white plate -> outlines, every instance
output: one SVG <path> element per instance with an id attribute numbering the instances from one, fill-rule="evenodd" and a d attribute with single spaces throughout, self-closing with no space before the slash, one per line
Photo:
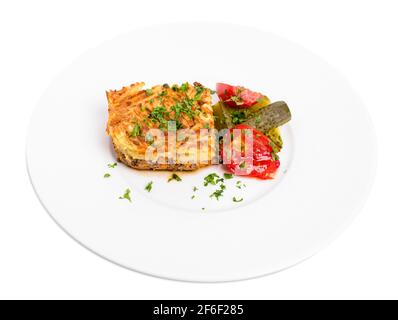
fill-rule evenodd
<path id="1" fill-rule="evenodd" d="M 52 217 L 66 232 L 83 245 L 106 259 L 133 270 L 165 278 L 192 281 L 227 281 L 251 278 L 279 271 L 306 259 L 332 241 L 352 220 L 364 203 L 371 187 L 376 165 L 375 139 L 369 117 L 361 101 L 347 82 L 337 71 L 318 57 L 299 46 L 276 36 L 249 28 L 225 24 L 193 23 L 155 26 L 127 33 L 105 43 L 81 56 L 54 81 L 42 98 L 34 114 L 28 136 L 27 159 L 31 180 L 39 198 Z M 115 161 L 109 139 L 104 132 L 108 113 L 104 90 L 120 88 L 136 81 L 145 81 L 148 85 L 197 81 L 214 88 L 216 82 L 239 84 L 267 94 L 273 101 L 286 100 L 293 114 L 292 122 L 281 130 L 286 144 L 281 156 L 282 166 L 275 181 L 260 181 L 242 178 L 247 187 L 240 190 L 235 187 L 236 179 L 227 181 L 227 195 L 218 201 L 209 198 L 212 188 L 203 188 L 203 177 L 210 172 L 222 172 L 221 168 L 213 167 L 188 174 L 181 174 L 183 182 L 166 183 L 170 173 L 138 172 L 121 165 L 111 171 L 106 165 Z M 132 203 L 117 198 L 129 187 L 132 191 Z M 148 181 L 154 181 L 153 190 L 150 194 L 143 189 Z M 244 203 L 233 203 L 232 196 L 244 196 Z M 198 186 L 197 199 L 191 200 L 193 186 Z M 112 173 L 112 178 L 103 179 L 105 172 Z"/>

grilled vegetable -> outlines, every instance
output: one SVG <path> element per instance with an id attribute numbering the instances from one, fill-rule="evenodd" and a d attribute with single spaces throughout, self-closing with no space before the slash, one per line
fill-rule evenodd
<path id="1" fill-rule="evenodd" d="M 256 112 L 265 107 L 269 105 L 271 102 L 269 98 L 265 96 L 263 96 L 260 100 L 259 99 L 255 105 L 253 105 L 250 109 L 246 110 L 251 113 Z"/>
<path id="2" fill-rule="evenodd" d="M 213 106 L 213 111 L 215 126 L 216 129 L 220 130 L 226 128 L 227 128 L 227 124 L 225 122 L 225 117 L 223 113 L 223 108 L 222 110 L 221 101 Z"/>
<path id="3" fill-rule="evenodd" d="M 260 131 L 264 132 L 268 132 L 272 129 L 276 128 L 290 121 L 291 119 L 291 114 L 289 109 L 286 103 L 282 101 L 278 101 L 267 106 L 248 116 L 247 120 L 243 122 L 244 124 L 255 128 Z"/>
<path id="4" fill-rule="evenodd" d="M 289 121 L 291 117 L 289 109 L 285 102 L 278 102 L 271 104 L 269 99 L 265 96 L 249 109 L 238 109 L 229 107 L 220 101 L 215 105 L 213 107 L 213 111 L 215 119 L 215 127 L 219 130 L 230 128 L 243 123 L 244 124 L 249 125 L 263 132 L 270 140 L 273 145 L 275 151 L 278 152 L 282 149 L 283 143 L 278 126 L 279 126 Z M 270 107 L 270 110 L 266 110 Z"/>
<path id="5" fill-rule="evenodd" d="M 217 83 L 216 87 L 216 91 L 218 96 L 224 103 L 230 107 L 237 108 L 249 108 L 256 104 L 258 100 L 264 97 L 261 93 L 255 92 L 241 86 L 232 86 L 227 84 L 221 83 Z"/>
<path id="6" fill-rule="evenodd" d="M 267 132 L 265 132 L 265 134 L 269 139 L 272 146 L 275 152 L 278 153 L 280 152 L 283 146 L 283 142 L 282 137 L 281 137 L 279 128 L 274 128 Z"/>
<path id="7" fill-rule="evenodd" d="M 238 124 L 242 123 L 248 119 L 248 109 L 240 109 L 229 107 L 221 101 L 213 106 L 213 113 L 215 117 L 215 127 L 219 130 L 233 127 Z"/>
<path id="8" fill-rule="evenodd" d="M 265 133 L 286 123 L 291 120 L 291 113 L 286 103 L 282 101 L 268 104 L 268 98 L 265 98 L 249 109 L 244 110 L 242 109 L 231 108 L 219 101 L 213 108 L 213 112 L 216 117 L 215 125 L 218 130 L 226 128 L 230 128 L 243 123 Z"/>
<path id="9" fill-rule="evenodd" d="M 241 134 L 237 137 L 235 135 L 234 139 L 240 139 L 240 144 L 231 143 L 221 144 L 221 153 L 224 165 L 229 172 L 239 176 L 250 176 L 262 179 L 272 179 L 280 165 L 280 162 L 272 143 L 263 133 L 249 126 L 242 124 L 230 129 L 230 134 L 234 134 L 235 130 L 240 130 Z M 246 145 L 249 141 L 252 143 L 253 149 L 253 153 L 246 153 Z M 248 136 L 248 132 L 250 132 L 251 136 Z"/>

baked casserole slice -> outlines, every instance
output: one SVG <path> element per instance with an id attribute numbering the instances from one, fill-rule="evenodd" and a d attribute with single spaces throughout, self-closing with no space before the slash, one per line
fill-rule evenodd
<path id="1" fill-rule="evenodd" d="M 107 92 L 109 117 L 107 127 L 107 132 L 111 137 L 118 160 L 135 169 L 150 170 L 191 171 L 212 164 L 216 155 L 215 140 L 213 135 L 214 121 L 212 105 L 211 90 L 198 83 L 191 84 L 185 83 L 180 86 L 158 85 L 144 91 L 145 83 L 139 82 L 119 90 Z"/>

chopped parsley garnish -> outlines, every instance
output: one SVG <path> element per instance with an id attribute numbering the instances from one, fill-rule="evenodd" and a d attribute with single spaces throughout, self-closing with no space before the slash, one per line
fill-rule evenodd
<path id="1" fill-rule="evenodd" d="M 176 102 L 176 104 L 170 108 L 175 114 L 174 121 L 176 121 L 177 129 L 181 129 L 182 125 L 180 121 L 179 121 L 182 114 L 184 114 L 190 118 L 192 120 L 193 120 L 196 114 L 195 110 L 192 109 L 193 103 L 192 99 L 186 98 L 180 102 Z"/>
<path id="2" fill-rule="evenodd" d="M 148 101 L 151 103 L 154 103 L 154 98 L 152 98 Z"/>
<path id="3" fill-rule="evenodd" d="M 216 93 L 216 91 L 212 90 L 210 90 L 210 92 L 212 95 Z"/>
<path id="4" fill-rule="evenodd" d="M 238 189 L 242 189 L 242 187 L 246 187 L 246 185 L 241 182 L 243 181 L 237 181 L 236 186 Z"/>
<path id="5" fill-rule="evenodd" d="M 247 120 L 247 116 L 245 111 L 233 111 L 232 114 L 232 123 L 236 125 L 245 122 Z"/>
<path id="6" fill-rule="evenodd" d="M 105 175 L 104 173 L 104 178 L 109 178 L 112 176 L 108 173 L 106 173 Z"/>
<path id="7" fill-rule="evenodd" d="M 141 133 L 141 126 L 139 124 L 135 124 L 134 128 L 133 129 L 130 133 L 130 137 L 136 137 L 140 135 Z"/>
<path id="8" fill-rule="evenodd" d="M 183 107 L 183 111 L 190 119 L 194 119 L 195 116 L 201 113 L 199 109 L 195 110 L 193 108 L 193 100 L 191 99 L 185 99 L 182 101 Z"/>
<path id="9" fill-rule="evenodd" d="M 233 174 L 228 173 L 224 173 L 224 178 L 228 180 L 231 179 L 233 179 Z"/>
<path id="10" fill-rule="evenodd" d="M 211 193 L 210 198 L 216 198 L 217 200 L 218 201 L 221 196 L 222 198 L 223 194 L 223 190 L 216 190 L 212 195 Z"/>
<path id="11" fill-rule="evenodd" d="M 147 96 L 149 96 L 153 95 L 153 90 L 151 89 L 147 89 L 145 92 Z"/>
<path id="12" fill-rule="evenodd" d="M 168 182 L 170 182 L 174 180 L 178 182 L 181 182 L 182 180 L 177 174 L 173 173 L 172 175 L 168 180 Z"/>
<path id="13" fill-rule="evenodd" d="M 196 93 L 194 99 L 194 100 L 198 101 L 196 100 L 200 100 L 201 97 L 203 92 L 204 92 L 205 88 L 202 86 L 195 86 Z"/>
<path id="14" fill-rule="evenodd" d="M 214 193 L 210 195 L 210 198 L 216 198 L 217 200 L 218 201 L 221 196 L 222 198 L 225 189 L 226 189 L 225 185 L 223 183 L 220 187 L 220 189 L 216 190 Z"/>
<path id="15" fill-rule="evenodd" d="M 199 191 L 197 190 L 199 189 L 195 186 L 194 188 L 193 186 L 193 192 Z"/>
<path id="16" fill-rule="evenodd" d="M 174 92 L 178 92 L 179 90 L 179 89 L 178 85 L 174 84 L 172 87 L 172 89 Z"/>
<path id="17" fill-rule="evenodd" d="M 174 106 L 171 107 L 171 110 L 175 112 L 175 118 L 178 119 L 180 117 L 183 107 L 180 103 L 177 102 Z"/>
<path id="18" fill-rule="evenodd" d="M 195 110 L 192 109 L 193 105 L 194 105 L 194 101 L 192 99 L 186 98 L 181 101 L 181 103 L 182 107 L 181 112 L 185 113 L 190 119 L 193 119 L 196 114 Z"/>
<path id="19" fill-rule="evenodd" d="M 152 121 L 153 122 L 157 122 L 161 125 L 160 126 L 166 127 L 167 123 L 167 121 L 165 117 L 169 116 L 169 112 L 167 110 L 164 106 L 158 106 L 157 108 L 156 106 L 150 114 L 149 117 Z"/>
<path id="20" fill-rule="evenodd" d="M 219 198 L 223 196 L 224 191 L 226 188 L 226 186 L 224 184 L 225 179 L 220 177 L 218 174 L 214 173 L 213 173 L 211 174 L 210 174 L 204 178 L 204 186 L 213 185 L 215 186 L 221 183 L 220 185 L 220 189 L 217 190 L 210 195 L 210 198 L 216 198 L 218 201 L 219 199 Z"/>
<path id="21" fill-rule="evenodd" d="M 195 199 L 196 196 L 194 195 L 193 194 L 191 198 L 192 200 Z"/>
<path id="22" fill-rule="evenodd" d="M 243 105 L 244 103 L 243 99 L 241 99 L 243 98 L 237 95 L 235 95 L 231 97 L 230 100 L 234 102 L 235 102 L 235 104 L 239 106 L 239 105 Z"/>
<path id="23" fill-rule="evenodd" d="M 217 185 L 219 182 L 223 182 L 222 181 L 219 175 L 215 173 L 211 173 L 213 174 L 210 174 L 204 178 L 204 186 L 208 186 L 209 184 L 213 185 Z"/>
<path id="24" fill-rule="evenodd" d="M 242 162 L 239 166 L 240 169 L 242 169 L 246 168 L 247 163 L 246 162 Z"/>
<path id="25" fill-rule="evenodd" d="M 180 86 L 180 90 L 183 92 L 187 92 L 187 91 L 189 87 L 189 83 L 187 82 L 185 83 L 184 83 Z"/>
<path id="26" fill-rule="evenodd" d="M 153 187 L 153 181 L 149 182 L 146 186 L 145 189 L 147 192 L 151 192 Z"/>
<path id="27" fill-rule="evenodd" d="M 130 189 L 126 189 L 126 190 L 123 196 L 119 197 L 119 199 L 123 199 L 121 200 L 125 199 L 129 201 L 129 202 L 133 202 L 131 200 L 131 191 Z"/>
<path id="28" fill-rule="evenodd" d="M 237 199 L 239 198 L 233 197 L 233 202 L 234 202 L 238 203 L 243 201 L 243 198 Z"/>
<path id="29" fill-rule="evenodd" d="M 114 169 L 118 164 L 116 163 L 112 163 L 114 164 L 108 164 L 108 168 Z"/>

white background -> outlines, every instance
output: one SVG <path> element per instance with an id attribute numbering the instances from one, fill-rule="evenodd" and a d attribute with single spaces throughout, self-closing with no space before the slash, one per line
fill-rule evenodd
<path id="1" fill-rule="evenodd" d="M 0 177 L 0 298 L 175 299 L 323 299 L 398 298 L 398 207 L 397 202 L 398 156 L 396 138 L 398 134 L 398 105 L 397 101 L 398 77 L 398 5 L 396 1 L 241 1 L 176 0 L 160 1 L 17 1 L 1 1 L 0 9 L 1 172 Z M 370 198 L 362 212 L 348 230 L 330 246 L 311 259 L 289 270 L 267 277 L 243 282 L 220 284 L 192 284 L 157 279 L 132 272 L 114 265 L 92 254 L 71 239 L 55 225 L 42 207 L 34 194 L 27 175 L 25 161 L 25 147 L 26 129 L 32 112 L 40 96 L 55 76 L 82 52 L 120 33 L 142 26 L 171 21 L 217 21 L 236 22 L 270 31 L 301 44 L 323 57 L 345 74 L 366 103 L 373 119 L 378 138 L 379 152 L 379 165 L 377 179 Z M 245 43 L 245 39 L 238 39 L 234 45 L 246 46 L 248 50 L 255 50 L 252 43 Z"/>

